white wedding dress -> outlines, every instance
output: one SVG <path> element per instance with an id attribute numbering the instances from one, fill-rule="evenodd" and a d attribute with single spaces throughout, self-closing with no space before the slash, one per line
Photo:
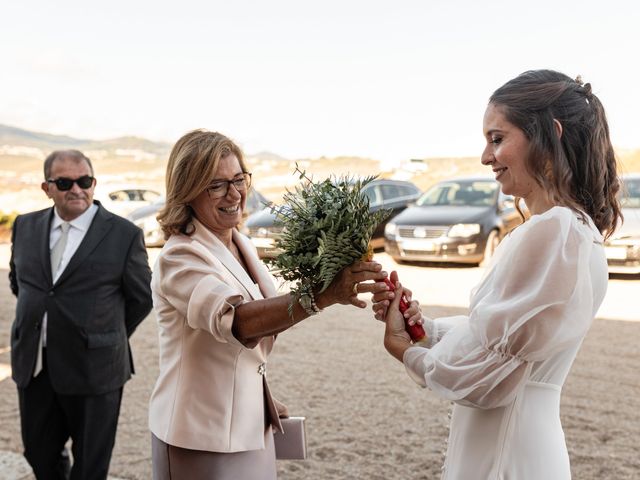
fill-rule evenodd
<path id="1" fill-rule="evenodd" d="M 403 357 L 406 368 L 412 378 L 438 395 L 455 403 L 451 420 L 447 451 L 442 478 L 449 480 L 563 480 L 571 478 L 569 460 L 559 414 L 561 388 L 582 342 L 605 295 L 608 277 L 602 237 L 590 220 L 585 224 L 575 212 L 563 207 L 555 207 L 543 214 L 535 215 L 512 232 L 499 246 L 493 261 L 483 279 L 471 294 L 470 315 L 425 320 L 429 344 L 409 348 Z"/>

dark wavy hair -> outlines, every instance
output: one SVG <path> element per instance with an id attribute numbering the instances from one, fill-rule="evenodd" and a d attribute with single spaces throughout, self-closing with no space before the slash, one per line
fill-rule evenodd
<path id="1" fill-rule="evenodd" d="M 508 121 L 523 131 L 530 143 L 529 153 L 525 163 L 527 169 L 538 184 L 548 192 L 556 203 L 573 209 L 580 215 L 588 214 L 598 229 L 608 238 L 614 231 L 622 217 L 618 196 L 621 184 L 617 171 L 617 164 L 610 138 L 608 125 L 603 105 L 592 91 L 589 83 L 583 84 L 580 76 L 575 80 L 561 73 L 550 70 L 535 70 L 525 72 L 505 84 L 494 92 L 489 101 L 493 105 L 498 106 Z M 558 136 L 554 120 L 559 122 L 562 128 L 562 134 Z"/>

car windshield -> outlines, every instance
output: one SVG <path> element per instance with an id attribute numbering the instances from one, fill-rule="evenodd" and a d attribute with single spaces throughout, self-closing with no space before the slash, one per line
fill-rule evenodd
<path id="1" fill-rule="evenodd" d="M 640 178 L 635 179 L 624 179 L 624 186 L 621 199 L 621 203 L 623 208 L 640 208 Z"/>
<path id="2" fill-rule="evenodd" d="M 419 198 L 417 202 L 417 206 L 489 206 L 494 204 L 500 188 L 496 182 L 488 181 L 466 181 L 464 182 L 447 182 L 436 185 L 430 189 Z"/>

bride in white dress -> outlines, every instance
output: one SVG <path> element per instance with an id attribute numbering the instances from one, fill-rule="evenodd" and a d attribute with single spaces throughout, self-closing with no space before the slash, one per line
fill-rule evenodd
<path id="1" fill-rule="evenodd" d="M 400 296 L 388 291 L 373 294 L 375 316 L 386 321 L 385 348 L 405 365 L 410 377 L 442 398 L 455 402 L 442 478 L 465 480 L 563 480 L 571 478 L 569 459 L 559 415 L 561 388 L 606 291 L 608 277 L 602 237 L 611 235 L 621 217 L 617 196 L 619 185 L 604 109 L 589 85 L 549 70 L 524 72 L 497 90 L 489 100 L 483 127 L 487 145 L 480 161 L 493 169 L 504 193 L 524 199 L 531 217 L 504 239 L 479 285 L 472 291 L 469 316 L 429 319 L 422 316 L 415 301 L 406 315 L 412 323 L 423 323 L 427 334 L 425 341 L 412 346 L 398 307 Z"/>

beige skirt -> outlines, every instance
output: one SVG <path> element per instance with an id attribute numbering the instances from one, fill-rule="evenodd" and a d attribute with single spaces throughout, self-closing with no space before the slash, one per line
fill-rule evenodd
<path id="1" fill-rule="evenodd" d="M 154 480 L 228 480 L 246 479 L 257 480 L 276 480 L 277 476 L 274 442 L 272 429 L 269 425 L 265 432 L 265 449 L 230 453 L 213 452 L 185 449 L 167 444 L 152 434 L 152 463 Z"/>

